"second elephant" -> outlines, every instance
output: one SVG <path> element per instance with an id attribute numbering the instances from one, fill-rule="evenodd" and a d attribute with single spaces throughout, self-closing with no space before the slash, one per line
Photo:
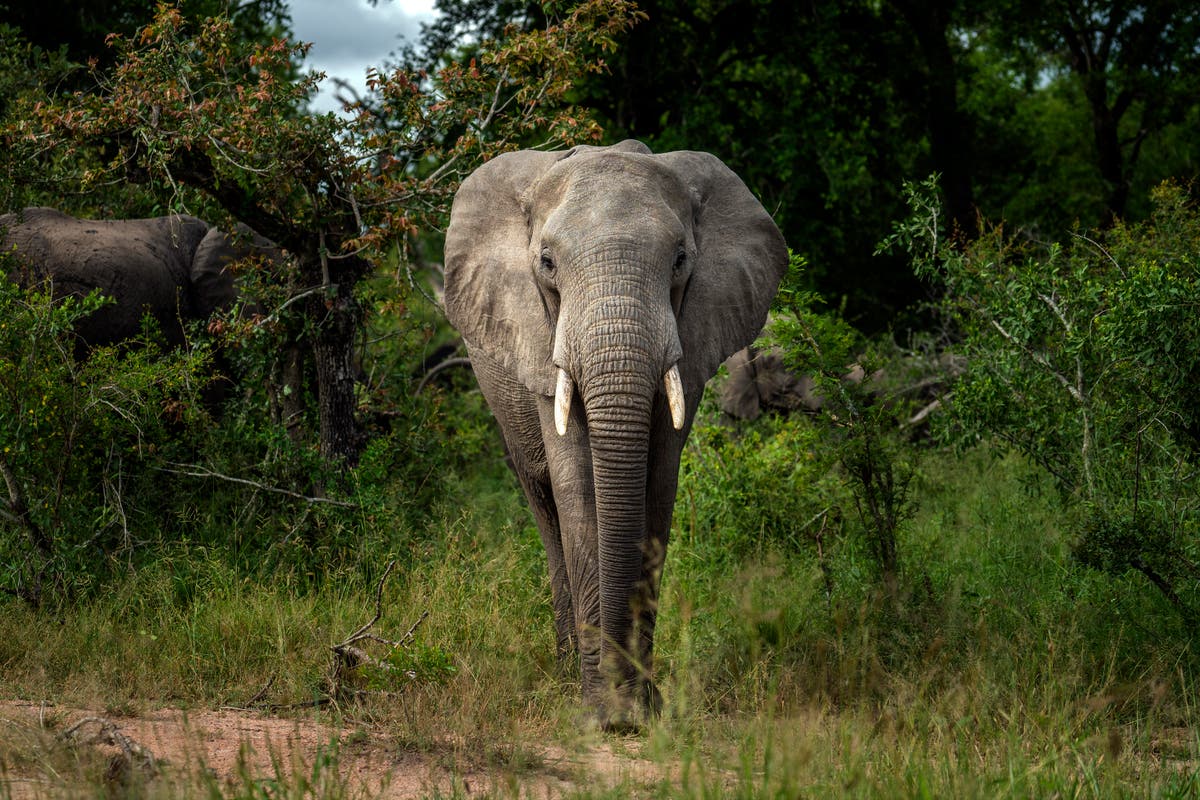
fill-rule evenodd
<path id="1" fill-rule="evenodd" d="M 214 312 L 231 308 L 237 296 L 234 273 L 227 268 L 232 262 L 258 255 L 277 260 L 281 254 L 271 242 L 246 230 L 230 235 L 192 216 L 180 215 L 128 220 L 81 220 L 51 208 L 36 207 L 0 216 L 0 235 L 5 251 L 13 254 L 16 263 L 9 265 L 15 279 L 24 285 L 50 280 L 56 297 L 83 296 L 95 289 L 116 300 L 77 323 L 76 332 L 84 349 L 133 339 L 141 330 L 143 317 L 149 313 L 158 323 L 168 345 L 183 345 L 187 321 L 208 319 Z"/>

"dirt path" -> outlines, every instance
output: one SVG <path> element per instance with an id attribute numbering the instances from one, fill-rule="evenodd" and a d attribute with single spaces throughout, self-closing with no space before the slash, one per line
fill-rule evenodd
<path id="1" fill-rule="evenodd" d="M 396 751 L 385 746 L 384 737 L 359 728 L 335 726 L 317 717 L 283 718 L 253 711 L 162 709 L 135 716 L 106 717 L 99 711 L 0 700 L 0 797 L 37 798 L 75 794 L 89 780 L 121 780 L 130 766 L 155 773 L 152 781 L 182 786 L 212 784 L 228 789 L 256 782 L 307 782 L 317 787 L 324 781 L 336 781 L 349 789 L 349 796 L 397 800 L 448 794 L 553 797 L 582 789 L 617 785 L 650 786 L 669 776 L 665 767 L 637 756 L 639 742 L 599 742 L 569 753 L 556 743 L 537 746 L 517 765 L 463 764 L 450 745 L 427 752 Z M 75 748 L 64 746 L 60 736 L 74 727 Z M 323 759 L 336 748 L 336 759 Z"/>

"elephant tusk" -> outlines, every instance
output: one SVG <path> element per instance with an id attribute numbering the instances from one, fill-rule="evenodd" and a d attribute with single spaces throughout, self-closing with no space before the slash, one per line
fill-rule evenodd
<path id="1" fill-rule="evenodd" d="M 565 435 L 567 426 L 574 387 L 572 380 L 563 368 L 559 368 L 555 396 L 555 425 L 557 432 L 560 436 Z"/>
<path id="2" fill-rule="evenodd" d="M 676 363 L 666 373 L 664 377 L 664 384 L 671 415 L 673 426 L 676 430 L 682 430 L 685 423 L 685 412 L 686 406 L 681 377 Z"/>

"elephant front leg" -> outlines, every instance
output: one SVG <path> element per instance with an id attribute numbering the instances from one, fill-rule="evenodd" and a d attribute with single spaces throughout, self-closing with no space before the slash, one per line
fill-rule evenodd
<path id="1" fill-rule="evenodd" d="M 600 584 L 594 491 L 586 425 L 578 404 L 572 410 L 567 432 L 560 436 L 556 431 L 552 398 L 542 398 L 546 402 L 539 403 L 548 470 L 557 517 L 558 538 L 574 616 L 574 633 L 579 654 L 583 701 L 594 706 L 599 706 L 607 685 L 601 672 L 601 643 Z"/>
<path id="2" fill-rule="evenodd" d="M 569 565 L 563 543 L 558 507 L 552 485 L 546 450 L 543 445 L 543 428 L 538 397 L 530 394 L 524 386 L 512 379 L 506 370 L 482 353 L 468 346 L 473 368 L 481 390 L 500 426 L 512 468 L 520 483 L 534 516 L 546 552 L 556 629 L 556 651 L 560 662 L 572 656 L 578 646 L 576 610 L 571 585 Z"/>
<path id="3" fill-rule="evenodd" d="M 560 665 L 575 656 L 578 650 L 578 640 L 573 602 L 558 517 L 558 511 L 549 485 L 523 474 L 518 475 L 535 517 L 535 521 L 546 553 L 556 631 L 556 655 Z"/>

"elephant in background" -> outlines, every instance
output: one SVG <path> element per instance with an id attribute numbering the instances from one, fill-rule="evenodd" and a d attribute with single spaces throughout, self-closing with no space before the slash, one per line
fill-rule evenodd
<path id="1" fill-rule="evenodd" d="M 859 386 L 859 396 L 868 401 L 888 404 L 906 412 L 896 421 L 900 427 L 911 430 L 928 422 L 929 415 L 938 408 L 956 378 L 966 370 L 964 357 L 948 352 L 935 353 L 912 351 L 893 357 L 884 367 L 867 374 L 860 363 L 847 364 L 840 379 L 844 386 Z M 736 353 L 725 362 L 728 376 L 719 388 L 719 405 L 726 414 L 736 419 L 754 420 L 765 411 L 819 413 L 826 405 L 827 399 L 818 388 L 812 376 L 794 373 L 785 366 L 782 349 L 773 347 L 762 351 L 746 348 Z"/>
<path id="2" fill-rule="evenodd" d="M 502 431 L 513 467 L 533 511 L 547 555 L 560 658 L 579 652 L 583 698 L 606 729 L 636 727 L 662 704 L 652 680 L 652 650 L 660 582 L 677 488 L 680 455 L 706 383 L 725 358 L 750 343 L 760 330 L 787 263 L 787 249 L 776 224 L 739 178 L 714 156 L 699 152 L 652 153 L 641 142 L 628 141 L 606 148 L 582 146 L 565 152 L 523 151 L 501 155 L 473 172 L 456 194 L 446 240 L 445 306 L 448 318 L 464 337 L 479 385 Z"/>
<path id="3" fill-rule="evenodd" d="M 176 215 L 144 219 L 98 221 L 78 219 L 51 208 L 38 207 L 0 216 L 0 238 L 6 251 L 16 255 L 12 278 L 25 285 L 49 279 L 56 297 L 83 296 L 96 289 L 117 301 L 80 320 L 75 328 L 83 354 L 91 347 L 122 342 L 139 334 L 145 313 L 155 317 L 168 344 L 179 347 L 185 341 L 185 322 L 205 319 L 232 306 L 238 294 L 234 274 L 226 268 L 231 262 L 260 254 L 275 261 L 283 256 L 273 243 L 245 229 L 230 235 L 192 216 Z"/>
<path id="4" fill-rule="evenodd" d="M 824 400 L 816 389 L 814 380 L 809 375 L 795 375 L 785 367 L 781 351 L 777 347 L 760 352 L 748 347 L 733 354 L 725 363 L 729 376 L 719 389 L 719 405 L 726 414 L 737 419 L 757 419 L 765 409 L 788 412 L 798 410 L 809 412 L 819 412 Z"/>

